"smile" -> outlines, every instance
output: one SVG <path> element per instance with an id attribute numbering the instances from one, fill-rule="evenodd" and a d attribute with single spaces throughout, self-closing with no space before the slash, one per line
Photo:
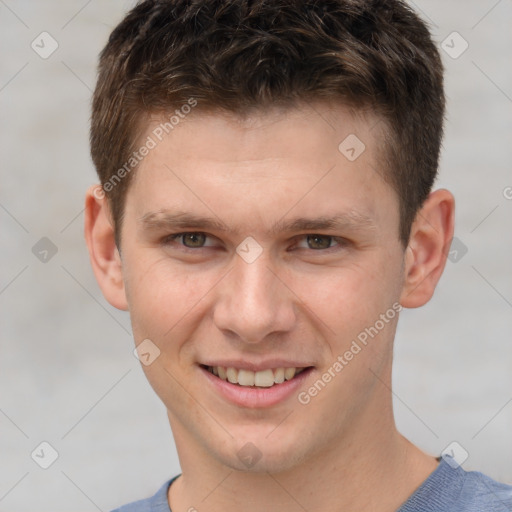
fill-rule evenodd
<path id="1" fill-rule="evenodd" d="M 272 407 L 289 400 L 293 399 L 304 385 L 305 380 L 316 370 L 314 366 L 280 366 L 278 362 L 274 368 L 256 367 L 252 369 L 231 366 L 209 365 L 199 364 L 198 368 L 205 379 L 204 383 L 205 391 L 209 390 L 224 400 L 239 407 L 248 408 L 265 408 Z"/>
<path id="2" fill-rule="evenodd" d="M 213 366 L 207 366 L 206 369 L 214 375 L 225 381 L 245 387 L 251 387 L 268 388 L 292 379 L 303 371 L 307 368 L 297 368 L 293 367 L 287 368 L 283 368 L 267 369 L 255 372 L 247 369 L 238 369 L 233 367 Z"/>

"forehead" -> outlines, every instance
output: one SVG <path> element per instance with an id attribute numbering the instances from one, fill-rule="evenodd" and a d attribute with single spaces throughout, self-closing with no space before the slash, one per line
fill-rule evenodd
<path id="1" fill-rule="evenodd" d="M 153 114 L 146 117 L 141 127 L 140 146 L 147 137 L 151 137 L 157 145 L 178 145 L 184 150 L 193 148 L 195 158 L 218 159 L 226 163 L 229 156 L 230 160 L 257 160 L 274 156 L 280 157 L 291 152 L 309 157 L 316 157 L 318 149 L 337 149 L 340 142 L 350 135 L 357 137 L 358 150 L 362 142 L 367 150 L 366 156 L 373 153 L 380 141 L 385 123 L 380 116 L 368 110 L 358 110 L 338 103 L 316 102 L 306 103 L 302 102 L 293 107 L 281 107 L 276 106 L 263 109 L 253 109 L 243 114 L 211 109 L 205 110 L 188 110 L 188 114 Z M 225 153 L 228 145 L 229 153 Z M 350 158 L 355 156 L 347 153 Z M 180 113 L 179 107 L 175 112 Z"/>
<path id="2" fill-rule="evenodd" d="M 242 221 L 244 216 L 275 226 L 276 216 L 291 213 L 306 216 L 327 216 L 340 213 L 370 218 L 379 217 L 377 202 L 393 210 L 398 209 L 395 193 L 381 177 L 384 171 L 381 153 L 383 123 L 372 113 L 361 114 L 341 105 L 305 104 L 297 108 L 259 111 L 243 117 L 232 114 L 215 112 L 194 112 L 169 122 L 169 116 L 153 116 L 140 138 L 140 143 L 150 140 L 154 146 L 139 164 L 126 199 L 139 219 L 164 210 L 195 213 L 202 216 L 215 214 L 224 221 Z"/>

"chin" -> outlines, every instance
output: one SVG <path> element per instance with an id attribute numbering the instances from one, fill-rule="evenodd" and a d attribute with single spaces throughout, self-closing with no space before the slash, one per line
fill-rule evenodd
<path id="1" fill-rule="evenodd" d="M 279 473 L 288 471 L 300 464 L 307 458 L 307 448 L 304 443 L 305 439 L 297 435 L 287 435 L 285 430 L 280 437 L 276 435 L 274 439 L 269 439 L 268 431 L 259 435 L 238 437 L 233 442 L 232 446 L 228 448 L 228 452 L 219 453 L 212 446 L 212 454 L 219 462 L 233 470 L 248 473 L 258 474 L 271 473 Z"/>
<path id="2" fill-rule="evenodd" d="M 297 457 L 297 454 L 277 454 L 262 452 L 260 458 L 253 464 L 248 464 L 240 460 L 237 454 L 234 456 L 223 458 L 219 461 L 224 465 L 235 471 L 254 474 L 277 474 L 287 472 L 294 469 L 296 467 L 301 463 L 302 459 L 301 457 Z"/>

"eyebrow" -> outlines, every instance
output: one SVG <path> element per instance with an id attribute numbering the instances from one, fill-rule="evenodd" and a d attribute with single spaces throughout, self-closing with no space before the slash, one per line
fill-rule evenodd
<path id="1" fill-rule="evenodd" d="M 302 231 L 319 232 L 325 230 L 374 231 L 377 227 L 374 220 L 369 216 L 359 212 L 352 210 L 331 216 L 321 216 L 316 218 L 298 217 L 291 219 L 280 219 L 272 225 L 269 231 L 271 235 L 287 232 L 295 232 Z M 231 229 L 218 218 L 201 216 L 189 212 L 161 210 L 154 212 L 149 212 L 141 216 L 139 220 L 142 229 L 152 231 L 188 229 L 192 230 L 226 232 L 230 231 L 237 235 L 243 231 L 239 228 Z"/>

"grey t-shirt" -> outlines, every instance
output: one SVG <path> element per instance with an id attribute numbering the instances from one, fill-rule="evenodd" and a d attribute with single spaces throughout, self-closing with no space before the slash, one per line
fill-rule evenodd
<path id="1" fill-rule="evenodd" d="M 466 471 L 455 463 L 449 456 L 443 456 L 438 466 L 396 512 L 512 512 L 512 486 L 497 482 L 489 477 L 477 471 Z M 163 485 L 153 497 L 128 504 L 111 512 L 171 512 L 167 498 L 167 490 L 177 476 Z"/>

